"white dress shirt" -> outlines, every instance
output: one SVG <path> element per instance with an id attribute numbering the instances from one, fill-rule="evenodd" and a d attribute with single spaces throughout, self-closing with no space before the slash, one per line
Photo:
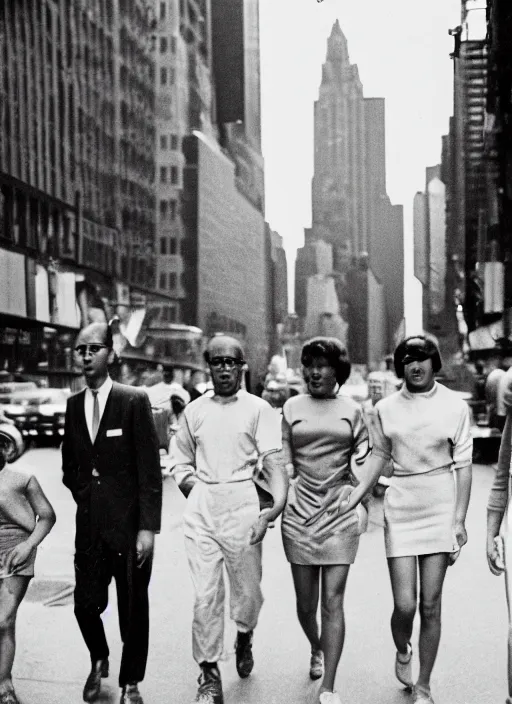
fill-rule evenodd
<path id="1" fill-rule="evenodd" d="M 87 427 L 92 441 L 92 427 L 93 413 L 94 397 L 92 391 L 87 387 L 85 392 L 84 401 L 84 407 Z M 112 388 L 113 382 L 109 376 L 98 390 L 99 417 L 99 421 L 101 421 L 109 394 Z"/>

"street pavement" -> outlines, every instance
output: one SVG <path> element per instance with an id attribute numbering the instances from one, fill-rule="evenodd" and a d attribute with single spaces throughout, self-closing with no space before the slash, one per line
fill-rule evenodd
<path id="1" fill-rule="evenodd" d="M 12 468 L 37 475 L 58 516 L 56 527 L 40 547 L 36 565 L 36 576 L 18 613 L 16 660 L 14 670 L 15 684 L 22 704 L 70 704 L 81 701 L 81 692 L 89 667 L 88 655 L 74 618 L 71 592 L 73 575 L 74 503 L 60 480 L 60 453 L 54 449 L 34 449 L 26 453 Z M 442 641 L 433 679 L 433 692 L 436 704 L 504 704 L 506 696 L 506 643 L 507 625 L 504 580 L 490 575 L 485 558 L 485 507 L 493 473 L 493 466 L 476 465 L 468 523 L 469 542 L 455 565 L 449 569 L 444 592 Z M 266 599 L 254 640 L 255 670 L 247 680 L 240 680 L 236 674 L 233 645 L 236 632 L 231 621 L 226 623 L 226 654 L 221 664 L 226 704 L 316 704 L 319 685 L 308 678 L 309 648 L 296 619 L 292 581 L 281 543 L 279 527 L 265 537 L 263 587 Z M 362 537 L 357 558 L 349 577 L 346 598 L 347 637 L 336 682 L 343 704 L 407 704 L 412 699 L 394 678 L 394 650 L 389 628 L 392 600 L 384 552 L 381 502 L 373 501 L 369 531 Z M 157 540 L 153 576 L 150 589 L 151 609 L 150 652 L 146 677 L 141 688 L 146 704 L 191 704 L 194 700 L 198 670 L 191 656 L 192 589 L 184 550 L 180 519 L 185 502 L 172 479 L 166 478 L 164 485 L 163 529 Z M 118 702 L 117 676 L 120 653 L 114 590 L 104 619 L 111 649 L 111 675 L 103 681 L 100 703 Z M 417 652 L 417 623 L 412 646 Z"/>

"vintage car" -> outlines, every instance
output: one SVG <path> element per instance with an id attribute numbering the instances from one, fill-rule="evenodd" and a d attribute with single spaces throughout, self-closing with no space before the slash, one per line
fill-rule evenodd
<path id="1" fill-rule="evenodd" d="M 0 412 L 7 418 L 13 421 L 25 440 L 31 439 L 35 440 L 48 439 L 59 445 L 64 433 L 64 422 L 67 398 L 71 395 L 70 389 L 50 388 L 39 388 L 35 384 L 28 387 L 25 385 L 21 388 L 15 388 L 6 392 L 4 388 L 0 389 Z"/>

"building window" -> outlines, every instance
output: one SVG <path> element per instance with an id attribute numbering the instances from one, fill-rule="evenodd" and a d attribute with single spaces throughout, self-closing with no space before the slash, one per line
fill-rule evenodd
<path id="1" fill-rule="evenodd" d="M 177 40 L 175 36 L 171 36 L 171 51 L 174 55 L 176 53 L 177 47 Z"/>
<path id="2" fill-rule="evenodd" d="M 170 274 L 169 272 L 169 289 L 173 291 L 176 287 L 177 281 L 177 275 L 175 272 L 171 272 Z"/>
<path id="3" fill-rule="evenodd" d="M 178 148 L 178 136 L 173 134 L 172 134 L 170 139 L 171 147 L 172 150 L 177 150 Z"/>
<path id="4" fill-rule="evenodd" d="M 165 289 L 166 279 L 166 275 L 165 273 L 161 273 L 159 279 L 159 285 L 160 289 Z"/>
<path id="5" fill-rule="evenodd" d="M 160 254 L 165 255 L 167 254 L 167 238 L 163 237 L 161 237 L 160 240 Z"/>
<path id="6" fill-rule="evenodd" d="M 174 85 L 175 81 L 175 77 L 176 73 L 174 68 L 171 68 L 170 71 L 170 84 L 173 85 Z"/>
<path id="7" fill-rule="evenodd" d="M 161 219 L 166 219 L 168 215 L 168 201 L 166 200 L 160 200 L 160 215 Z"/>
<path id="8" fill-rule="evenodd" d="M 177 242 L 176 238 L 170 238 L 170 248 L 169 253 L 172 255 L 176 255 L 177 253 Z"/>
<path id="9" fill-rule="evenodd" d="M 165 36 L 161 36 L 160 39 L 160 53 L 162 53 L 162 54 L 167 52 L 167 44 L 168 46 L 167 37 Z"/>
<path id="10" fill-rule="evenodd" d="M 176 200 L 170 200 L 169 203 L 170 212 L 169 210 L 169 216 L 171 220 L 175 220 L 176 219 L 177 209 L 177 204 Z"/>
<path id="11" fill-rule="evenodd" d="M 167 167 L 163 166 L 164 167 L 160 167 L 160 182 L 162 183 L 166 183 L 167 181 Z"/>
<path id="12" fill-rule="evenodd" d="M 161 85 L 167 85 L 167 68 L 165 67 L 161 67 L 160 70 L 160 81 Z"/>
<path id="13" fill-rule="evenodd" d="M 167 135 L 161 135 L 160 138 L 160 149 L 162 150 L 166 150 L 168 145 Z"/>
<path id="14" fill-rule="evenodd" d="M 175 185 L 178 184 L 178 168 L 175 166 L 171 166 L 171 183 Z"/>
<path id="15" fill-rule="evenodd" d="M 160 2 L 160 20 L 165 20 L 166 16 L 166 11 L 167 7 L 166 6 L 166 2 Z"/>

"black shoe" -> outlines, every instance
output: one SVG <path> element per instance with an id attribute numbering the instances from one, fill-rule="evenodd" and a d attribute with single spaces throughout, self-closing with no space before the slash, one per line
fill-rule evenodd
<path id="1" fill-rule="evenodd" d="M 235 644 L 236 656 L 236 666 L 238 674 L 242 678 L 248 677 L 252 672 L 254 665 L 254 661 L 252 651 L 253 630 L 246 633 L 238 632 Z"/>
<path id="2" fill-rule="evenodd" d="M 93 661 L 92 664 L 91 671 L 88 676 L 83 691 L 83 700 L 87 702 L 91 702 L 99 697 L 101 685 L 101 677 L 108 677 L 109 673 L 109 663 L 108 659 L 100 659 L 102 660 Z"/>
<path id="3" fill-rule="evenodd" d="M 120 704 L 143 704 L 143 700 L 138 689 L 138 683 L 126 684 L 122 689 Z"/>
<path id="4" fill-rule="evenodd" d="M 201 673 L 198 679 L 199 686 L 195 700 L 195 704 L 224 704 L 221 677 L 219 669 L 216 663 L 201 663 Z"/>

